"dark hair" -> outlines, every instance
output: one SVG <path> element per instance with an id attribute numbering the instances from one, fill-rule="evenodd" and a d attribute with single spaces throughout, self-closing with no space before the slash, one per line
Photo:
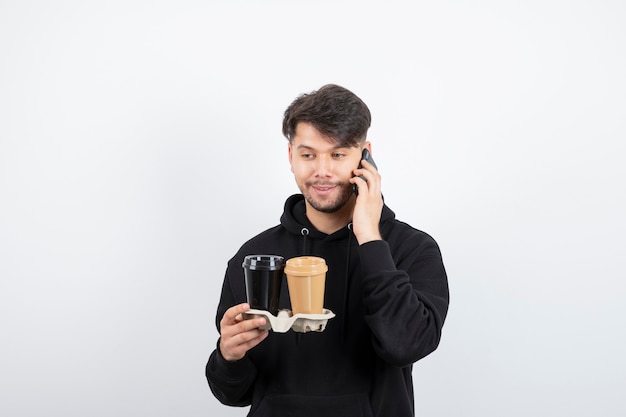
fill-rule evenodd
<path id="1" fill-rule="evenodd" d="M 293 101 L 284 113 L 283 126 L 283 134 L 291 142 L 298 123 L 303 122 L 309 123 L 321 133 L 341 145 L 349 147 L 358 146 L 365 141 L 368 129 L 371 124 L 371 114 L 365 103 L 352 92 L 338 85 L 328 84 L 313 92 L 301 95 Z"/>

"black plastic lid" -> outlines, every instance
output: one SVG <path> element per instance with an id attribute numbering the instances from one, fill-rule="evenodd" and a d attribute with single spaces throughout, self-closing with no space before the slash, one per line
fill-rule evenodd
<path id="1" fill-rule="evenodd" d="M 284 257 L 276 255 L 247 255 L 244 259 L 242 266 L 253 270 L 272 270 L 283 269 L 285 264 Z"/>

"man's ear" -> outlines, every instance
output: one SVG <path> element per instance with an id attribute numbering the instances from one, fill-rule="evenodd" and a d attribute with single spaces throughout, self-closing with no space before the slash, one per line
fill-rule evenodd
<path id="1" fill-rule="evenodd" d="M 291 143 L 288 143 L 288 156 L 289 162 L 291 169 L 292 174 L 293 172 L 292 158 L 293 159 L 292 147 Z"/>

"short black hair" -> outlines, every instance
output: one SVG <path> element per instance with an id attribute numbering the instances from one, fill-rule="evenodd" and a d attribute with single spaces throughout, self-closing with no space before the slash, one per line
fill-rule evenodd
<path id="1" fill-rule="evenodd" d="M 342 146 L 355 147 L 365 142 L 368 130 L 371 124 L 371 114 L 365 103 L 357 96 L 346 88 L 333 84 L 328 84 L 310 93 L 301 95 L 294 100 L 285 111 L 283 122 L 283 134 L 291 143 L 299 122 L 309 123 L 321 133 Z"/>

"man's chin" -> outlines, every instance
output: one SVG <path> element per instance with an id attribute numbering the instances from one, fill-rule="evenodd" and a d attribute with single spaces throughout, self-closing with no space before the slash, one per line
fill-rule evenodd
<path id="1" fill-rule="evenodd" d="M 345 193 L 341 196 L 332 200 L 327 200 L 323 201 L 317 200 L 313 198 L 309 195 L 305 195 L 305 199 L 311 207 L 320 212 L 331 214 L 340 211 L 346 205 L 350 198 L 350 194 Z"/>
<path id="2" fill-rule="evenodd" d="M 316 203 L 309 200 L 309 205 L 315 209 L 317 211 L 324 213 L 330 214 L 335 213 L 340 210 L 343 206 L 343 205 L 336 204 L 330 205 L 322 205 L 316 204 Z"/>

